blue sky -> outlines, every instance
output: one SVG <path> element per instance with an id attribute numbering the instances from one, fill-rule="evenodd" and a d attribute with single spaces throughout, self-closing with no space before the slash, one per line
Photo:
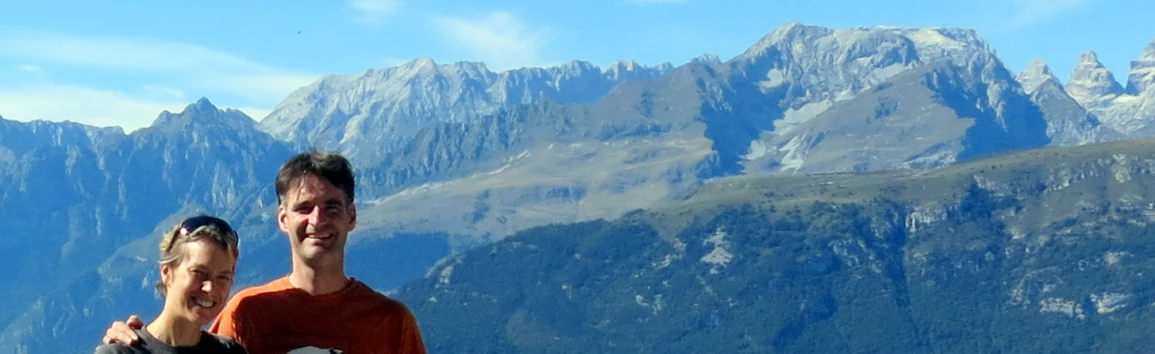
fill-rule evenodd
<path id="1" fill-rule="evenodd" d="M 178 111 L 203 95 L 219 106 L 239 108 L 259 120 L 293 90 L 327 74 L 359 74 L 369 69 L 395 65 L 420 57 L 432 57 L 436 62 L 483 61 L 494 71 L 524 66 L 552 65 L 579 58 L 603 67 L 618 59 L 632 59 L 651 65 L 666 61 L 678 65 L 706 52 L 726 60 L 740 53 L 757 40 L 788 21 L 835 28 L 878 25 L 974 28 L 996 49 L 1009 68 L 1017 72 L 1037 57 L 1046 60 L 1061 79 L 1066 79 L 1080 53 L 1093 49 L 1119 80 L 1125 80 L 1130 63 L 1155 36 L 1149 17 L 1155 10 L 1155 2 L 1148 0 L 972 0 L 968 1 L 852 0 L 723 0 L 455 1 L 433 0 L 244 0 L 162 0 L 82 1 L 40 0 L 36 1 L 4 1 L 0 8 L 0 116 L 16 120 L 67 120 L 100 126 L 119 125 L 131 131 L 150 124 L 161 110 Z"/>

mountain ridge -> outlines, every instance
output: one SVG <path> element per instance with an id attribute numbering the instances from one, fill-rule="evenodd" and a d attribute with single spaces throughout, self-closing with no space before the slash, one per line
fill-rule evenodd
<path id="1" fill-rule="evenodd" d="M 444 256 L 454 256 L 539 226 L 584 223 L 596 229 L 605 220 L 638 218 L 636 211 L 677 202 L 746 175 L 819 179 L 829 173 L 854 171 L 867 176 L 885 176 L 888 170 L 921 167 L 928 173 L 959 164 L 982 165 L 1008 153 L 1047 146 L 1086 145 L 1141 136 L 1151 87 L 1135 84 L 1091 109 L 1082 106 L 1053 75 L 1037 82 L 1009 71 L 973 29 L 872 27 L 835 29 L 789 23 L 767 34 L 742 55 L 724 61 L 706 54 L 680 65 L 645 66 L 622 60 L 604 69 L 580 60 L 555 67 L 491 73 L 480 63 L 438 64 L 428 57 L 358 75 L 325 77 L 285 98 L 281 112 L 258 121 L 238 111 L 217 108 L 205 97 L 177 112 L 162 112 L 150 127 L 131 133 L 71 124 L 0 122 L 0 202 L 23 206 L 0 212 L 14 227 L 0 245 L 30 250 L 1 264 L 20 271 L 0 278 L 14 285 L 16 297 L 0 297 L 13 308 L 0 312 L 0 348 L 22 348 L 35 352 L 88 350 L 91 346 L 74 340 L 107 324 L 107 318 L 129 310 L 105 303 L 111 298 L 149 299 L 148 241 L 158 228 L 185 214 L 202 211 L 225 215 L 247 234 L 242 281 L 253 282 L 283 273 L 286 248 L 271 221 L 275 199 L 269 183 L 279 164 L 293 152 L 313 147 L 340 149 L 356 161 L 361 214 L 355 239 L 364 250 L 352 267 L 376 287 L 391 291 Z M 784 327 L 781 338 L 758 344 L 762 348 L 789 348 L 811 319 L 832 314 L 823 304 Z M 716 231 L 700 224 L 694 247 L 712 262 L 703 270 L 725 272 L 724 253 L 710 253 L 724 241 L 698 237 Z M 1058 185 L 1108 173 L 1093 164 L 1055 172 Z M 867 253 L 889 258 L 886 268 L 902 265 L 893 251 L 903 245 L 882 243 Z M 911 217 L 917 225 L 954 212 L 931 208 Z M 1133 163 L 1122 176 L 1141 176 L 1144 163 L 1101 159 L 1110 166 Z M 906 289 L 898 277 L 887 274 L 885 288 Z M 961 189 L 981 205 L 992 200 L 982 193 Z M 821 269 L 829 254 L 799 264 Z M 653 314 L 658 300 L 647 293 L 641 300 Z M 669 225 L 655 225 L 658 239 L 670 236 Z M 845 194 L 823 192 L 814 198 L 843 198 Z M 34 274 L 54 274 L 53 282 L 45 282 Z M 1130 87 L 1148 87 L 1138 95 L 1129 94 Z M 1134 73 L 1145 74 L 1143 56 Z M 645 249 L 647 243 L 639 241 L 628 249 Z M 1073 306 L 1085 315 L 1098 310 Z M 832 304 L 819 296 L 810 303 Z M 1069 296 L 1052 307 L 1068 306 Z M 959 215 L 989 218 L 982 213 Z"/>

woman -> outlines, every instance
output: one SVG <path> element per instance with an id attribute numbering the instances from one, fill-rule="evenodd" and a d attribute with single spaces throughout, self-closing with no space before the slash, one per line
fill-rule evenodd
<path id="1" fill-rule="evenodd" d="M 221 312 L 230 295 L 238 253 L 238 236 L 227 222 L 215 217 L 201 215 L 184 220 L 164 235 L 160 243 L 160 279 L 157 284 L 157 290 L 165 297 L 164 307 L 156 319 L 137 332 L 141 340 L 131 346 L 120 343 L 101 345 L 95 353 L 103 354 L 166 353 L 247 353 L 243 347 L 231 339 L 214 335 L 201 329 Z"/>

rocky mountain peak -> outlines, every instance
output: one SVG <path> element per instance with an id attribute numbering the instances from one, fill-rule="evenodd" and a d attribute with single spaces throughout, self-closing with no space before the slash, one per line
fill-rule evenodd
<path id="1" fill-rule="evenodd" d="M 402 67 L 411 68 L 419 70 L 431 70 L 437 68 L 437 63 L 430 57 L 422 56 L 424 57 L 418 57 L 402 65 Z"/>
<path id="2" fill-rule="evenodd" d="M 605 69 L 603 76 L 607 79 L 615 81 L 619 80 L 641 78 L 649 78 L 664 74 L 673 68 L 667 61 L 655 66 L 647 66 L 631 59 L 629 60 L 619 60 L 612 63 Z"/>
<path id="3" fill-rule="evenodd" d="M 1028 94 L 1035 92 L 1045 81 L 1052 80 L 1058 83 L 1058 80 L 1044 60 L 1040 59 L 1034 59 L 1017 77 L 1018 80 Z"/>
<path id="4" fill-rule="evenodd" d="M 703 54 L 699 56 L 692 59 L 691 62 L 706 65 L 716 65 L 722 63 L 722 62 L 718 56 L 713 54 Z"/>
<path id="5" fill-rule="evenodd" d="M 441 73 L 441 66 L 429 57 L 419 57 L 389 70 L 385 70 L 377 72 L 377 76 L 381 78 L 395 77 L 396 78 L 407 78 L 433 76 Z"/>
<path id="6" fill-rule="evenodd" d="M 782 46 L 786 43 L 792 43 L 825 36 L 834 33 L 832 29 L 814 26 L 807 26 L 795 21 L 790 21 L 780 26 L 773 31 L 763 37 L 745 51 L 740 57 L 747 58 L 753 58 L 762 56 L 772 48 Z"/>
<path id="7" fill-rule="evenodd" d="M 1071 74 L 1066 87 L 1067 92 L 1081 104 L 1085 106 L 1095 106 L 1097 102 L 1114 97 L 1123 92 L 1123 88 L 1115 79 L 1113 75 L 1099 60 L 1095 51 L 1087 51 L 1080 56 Z"/>
<path id="8" fill-rule="evenodd" d="M 188 105 L 180 113 L 173 113 L 167 110 L 160 113 L 150 128 L 143 129 L 161 132 L 165 134 L 184 134 L 190 131 L 200 131 L 227 132 L 231 134 L 244 134 L 256 130 L 256 122 L 241 111 L 234 109 L 221 110 L 207 98 L 203 97 Z"/>
<path id="9" fill-rule="evenodd" d="M 1131 62 L 1131 69 L 1128 81 L 1126 92 L 1130 94 L 1137 95 L 1143 93 L 1149 88 L 1155 86 L 1155 39 L 1147 45 L 1141 56 L 1137 59 Z"/>
<path id="10" fill-rule="evenodd" d="M 567 76 L 574 77 L 584 76 L 590 74 L 600 74 L 601 70 L 596 66 L 590 62 L 578 60 L 572 60 L 553 68 Z"/>
<path id="11" fill-rule="evenodd" d="M 615 70 L 634 71 L 639 69 L 643 67 L 643 65 L 632 59 L 622 60 L 614 61 L 606 70 Z"/>

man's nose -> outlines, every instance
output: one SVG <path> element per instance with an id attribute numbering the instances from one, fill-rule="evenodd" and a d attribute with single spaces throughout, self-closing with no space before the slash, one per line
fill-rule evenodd
<path id="1" fill-rule="evenodd" d="M 311 211 L 309 217 L 310 224 L 315 225 L 319 225 L 326 221 L 327 219 L 325 215 L 323 207 L 319 206 L 315 206 Z"/>

